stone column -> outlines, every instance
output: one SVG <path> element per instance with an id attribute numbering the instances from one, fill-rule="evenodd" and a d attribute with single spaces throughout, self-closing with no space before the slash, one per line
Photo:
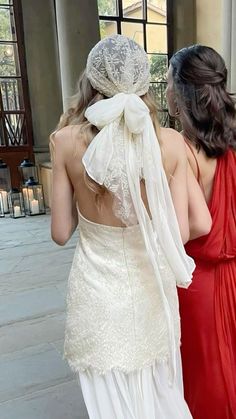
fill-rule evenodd
<path id="1" fill-rule="evenodd" d="M 223 0 L 222 17 L 222 54 L 225 60 L 228 71 L 228 87 L 230 91 L 235 92 L 236 90 L 236 5 L 235 0 Z"/>
<path id="2" fill-rule="evenodd" d="M 63 110 L 62 107 L 61 84 L 58 60 L 58 53 L 55 16 L 54 0 L 22 0 L 22 8 L 27 69 L 32 116 L 34 141 L 34 150 L 36 162 L 38 163 L 49 159 L 48 145 L 50 133 L 53 131 Z"/>
<path id="3" fill-rule="evenodd" d="M 61 80 L 62 87 L 63 105 L 64 110 L 68 108 L 69 98 L 74 94 L 76 87 L 76 83 L 80 74 L 85 67 L 88 54 L 91 48 L 97 43 L 100 38 L 99 31 L 99 24 L 98 17 L 97 0 L 56 0 L 56 15 L 58 35 L 59 58 L 60 62 Z"/>
<path id="4" fill-rule="evenodd" d="M 196 9 L 195 0 L 173 0 L 173 34 L 174 42 L 173 41 L 174 52 L 184 47 L 194 44 L 196 41 Z"/>
<path id="5" fill-rule="evenodd" d="M 215 49 L 221 54 L 221 50 L 222 16 L 222 0 L 196 0 L 196 38 L 197 42 L 204 45 L 209 46 Z"/>

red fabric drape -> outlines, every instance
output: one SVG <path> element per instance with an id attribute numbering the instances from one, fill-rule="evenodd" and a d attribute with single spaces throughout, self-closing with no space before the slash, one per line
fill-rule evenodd
<path id="1" fill-rule="evenodd" d="M 222 157 L 218 159 L 213 188 L 212 196 L 209 207 L 212 216 L 213 224 L 211 232 L 206 236 L 189 242 L 186 246 L 186 252 L 195 259 L 196 267 L 192 283 L 188 290 L 180 289 L 179 293 L 182 336 L 182 345 L 181 350 L 182 354 L 185 395 L 194 419 L 236 419 L 236 154 L 230 150 Z"/>

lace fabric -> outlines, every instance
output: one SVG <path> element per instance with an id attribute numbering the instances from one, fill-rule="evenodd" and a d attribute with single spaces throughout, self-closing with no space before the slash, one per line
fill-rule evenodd
<path id="1" fill-rule="evenodd" d="M 120 93 L 112 98 L 100 101 L 88 108 L 85 114 L 88 120 L 100 130 L 87 149 L 83 157 L 83 164 L 90 177 L 100 184 L 106 186 L 109 191 L 113 193 L 114 198 L 116 215 L 127 225 L 132 225 L 138 222 L 146 240 L 153 238 L 153 247 L 158 242 L 166 253 L 167 258 L 173 270 L 176 274 L 176 281 L 178 285 L 184 286 L 189 284 L 194 266 L 193 260 L 186 255 L 182 242 L 175 212 L 162 162 L 161 151 L 147 106 L 137 95 Z M 147 193 L 148 202 L 151 214 L 150 218 L 141 198 L 140 181 L 144 177 Z M 145 237 L 147 230 L 149 238 Z"/>
<path id="2" fill-rule="evenodd" d="M 105 39 L 97 44 L 91 51 L 88 57 L 86 69 L 86 73 L 93 87 L 101 93 L 108 97 L 110 97 L 120 92 L 129 93 L 135 93 L 141 96 L 148 91 L 150 79 L 149 65 L 148 58 L 144 59 L 144 50 L 136 43 L 124 36 L 120 35 L 116 35 Z"/>
<path id="3" fill-rule="evenodd" d="M 108 371 L 117 370 L 129 373 L 157 363 L 169 363 L 168 329 L 161 296 L 157 289 L 153 270 L 148 257 L 140 230 L 138 225 L 124 228 L 105 226 L 89 222 L 79 215 L 79 242 L 76 249 L 68 284 L 66 332 L 65 337 L 65 349 L 64 354 L 74 372 L 85 371 L 91 368 L 99 374 L 104 374 Z M 175 278 L 163 253 L 159 248 L 159 265 L 164 288 L 173 314 L 173 324 L 176 346 L 180 346 L 180 327 Z"/>
<path id="4" fill-rule="evenodd" d="M 135 210 L 130 194 L 129 186 L 126 168 L 124 164 L 125 158 L 125 141 L 123 133 L 124 124 L 122 117 L 117 124 L 115 124 L 114 131 L 115 139 L 113 143 L 113 156 L 107 169 L 107 173 L 104 182 L 104 186 L 112 193 L 114 198 L 113 203 L 113 209 L 114 213 L 124 224 L 128 226 L 137 224 L 138 222 L 137 216 Z M 138 147 L 140 143 L 136 137 L 135 146 Z M 141 171 L 141 164 L 140 169 Z"/>
<path id="5" fill-rule="evenodd" d="M 87 109 L 85 115 L 88 120 L 100 130 L 89 146 L 83 157 L 83 164 L 88 175 L 99 184 L 104 185 L 114 195 L 114 213 L 128 226 L 139 224 L 143 239 L 155 276 L 157 288 L 163 307 L 168 327 L 169 352 L 171 360 L 170 365 L 173 378 L 175 374 L 175 355 L 174 322 L 169 300 L 163 285 L 163 275 L 161 271 L 160 249 L 164 255 L 179 286 L 186 287 L 190 284 L 193 271 L 195 267 L 193 260 L 186 255 L 181 238 L 176 216 L 162 162 L 160 147 L 155 132 L 148 108 L 139 96 L 148 90 L 149 77 L 147 76 L 148 60 L 145 52 L 136 44 L 127 38 L 117 35 L 102 41 L 91 51 L 88 61 L 87 74 L 93 86 L 102 93 L 112 97 L 108 99 L 99 101 Z M 143 177 L 145 181 L 150 217 L 142 200 L 140 182 Z"/>
<path id="6" fill-rule="evenodd" d="M 189 285 L 194 267 L 192 259 L 188 258 L 184 250 L 167 181 L 162 164 L 160 148 L 147 107 L 141 99 L 135 94 L 129 94 L 119 93 L 112 98 L 100 101 L 88 108 L 86 112 L 87 119 L 94 125 L 102 129 L 90 144 L 83 158 L 83 163 L 88 175 L 97 182 L 106 186 L 109 191 L 113 193 L 115 203 L 114 208 L 116 216 L 121 218 L 126 225 L 139 224 L 150 260 L 153 266 L 158 287 L 168 324 L 169 346 L 172 362 L 172 375 L 175 376 L 175 344 L 173 326 L 173 319 L 168 300 L 163 287 L 163 281 L 160 266 L 158 246 L 162 248 L 176 279 L 177 284 L 185 287 Z M 143 173 L 151 216 L 151 220 L 141 198 L 140 179 L 141 173 Z"/>

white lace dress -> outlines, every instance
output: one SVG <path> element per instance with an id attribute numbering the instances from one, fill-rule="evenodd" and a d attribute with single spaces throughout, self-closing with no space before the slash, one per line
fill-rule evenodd
<path id="1" fill-rule="evenodd" d="M 79 375 L 85 402 L 91 419 L 186 419 L 192 417 L 183 398 L 179 348 L 180 340 L 180 331 L 176 281 L 165 257 L 161 253 L 159 258 L 164 288 L 171 310 L 176 342 L 177 376 L 173 385 L 169 385 L 169 360 L 168 329 L 162 301 L 159 295 L 152 266 L 148 257 L 139 226 L 121 227 L 113 227 L 96 224 L 87 220 L 80 215 L 79 220 L 79 238 L 70 275 L 67 304 L 68 308 L 65 341 L 65 355 L 71 367 Z"/>

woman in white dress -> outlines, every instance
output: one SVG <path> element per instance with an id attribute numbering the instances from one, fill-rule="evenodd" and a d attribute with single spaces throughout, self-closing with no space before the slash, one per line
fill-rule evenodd
<path id="1" fill-rule="evenodd" d="M 69 279 L 65 344 L 65 357 L 79 378 L 90 419 L 187 419 L 191 416 L 183 397 L 180 358 L 180 330 L 176 284 L 186 287 L 190 284 L 194 263 L 185 253 L 183 245 L 189 238 L 187 178 L 187 162 L 184 143 L 180 135 L 172 130 L 159 128 L 155 106 L 149 92 L 149 63 L 145 51 L 132 40 L 120 35 L 115 35 L 99 42 L 89 54 L 86 71 L 81 78 L 74 106 L 61 118 L 58 129 L 51 137 L 53 165 L 52 239 L 61 245 L 65 244 L 78 225 L 79 238 Z M 210 226 L 208 210 L 200 192 L 196 189 L 196 198 L 201 221 L 198 226 L 200 235 L 208 232 Z M 161 155 L 164 155 L 164 171 Z"/>

